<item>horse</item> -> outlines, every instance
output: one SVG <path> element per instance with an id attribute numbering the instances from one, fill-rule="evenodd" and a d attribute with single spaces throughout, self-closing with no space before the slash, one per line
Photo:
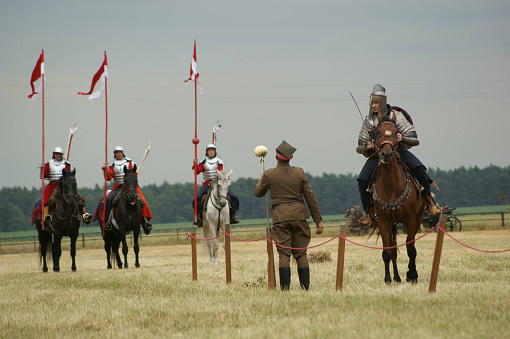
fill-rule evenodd
<path id="1" fill-rule="evenodd" d="M 53 265 L 53 272 L 60 272 L 60 267 L 59 263 L 61 255 L 61 241 L 63 236 L 70 236 L 70 253 L 72 260 L 72 264 L 71 268 L 74 273 L 76 270 L 76 264 L 75 260 L 76 252 L 76 242 L 79 234 L 80 220 L 81 219 L 78 203 L 77 185 L 75 177 L 76 173 L 76 168 L 71 173 L 63 169 L 61 177 L 58 182 L 60 193 L 58 197 L 56 207 L 51 213 L 52 221 L 51 223 L 52 227 L 46 225 L 43 231 L 40 219 L 36 223 L 40 245 L 40 258 L 43 263 L 43 272 L 48 272 L 47 259 L 48 253 L 51 245 Z M 52 232 L 53 234 L 53 244 L 52 241 Z"/>
<path id="2" fill-rule="evenodd" d="M 379 163 L 375 173 L 375 179 L 371 188 L 375 211 L 377 216 L 377 224 L 384 247 L 396 246 L 397 227 L 398 223 L 404 224 L 407 232 L 406 244 L 409 260 L 406 282 L 418 283 L 418 274 L 416 268 L 416 259 L 417 253 L 414 242 L 415 236 L 419 230 L 425 206 L 425 202 L 418 190 L 414 179 L 398 155 L 397 148 L 397 128 L 394 120 L 384 119 L 379 124 L 376 132 L 375 145 L 379 155 Z M 382 255 L 385 267 L 385 283 L 390 284 L 392 280 L 389 264 L 391 259 L 393 267 L 393 280 L 398 283 L 402 282 L 397 268 L 397 249 L 384 249 Z"/>
<path id="3" fill-rule="evenodd" d="M 119 201 L 113 209 L 113 218 L 112 222 L 114 225 L 111 231 L 106 231 L 104 239 L 105 241 L 105 250 L 107 254 L 108 268 L 111 268 L 110 259 L 110 255 L 109 248 L 115 255 L 118 268 L 121 269 L 123 264 L 119 252 L 120 242 L 123 245 L 122 252 L 124 256 L 124 268 L 128 268 L 127 256 L 128 252 L 128 247 L 126 239 L 126 235 L 133 231 L 135 262 L 135 267 L 140 267 L 139 260 L 139 240 L 140 228 L 143 216 L 142 211 L 142 206 L 137 191 L 138 183 L 136 170 L 138 166 L 134 165 L 132 170 L 124 166 L 124 185 L 122 189 L 118 194 L 119 196 L 114 199 Z M 119 226 L 117 230 L 115 226 Z"/>
<path id="4" fill-rule="evenodd" d="M 217 177 L 211 181 L 211 191 L 208 195 L 207 201 L 202 205 L 205 206 L 203 212 L 204 218 L 202 230 L 204 238 L 214 238 L 219 234 L 223 233 L 225 229 L 225 224 L 230 222 L 230 209 L 227 197 L 230 186 L 230 177 L 233 170 L 230 170 L 227 174 L 222 171 L 217 171 Z M 218 240 L 216 239 L 206 241 L 209 252 L 211 264 L 218 264 Z M 225 238 L 224 240 L 223 246 L 225 246 Z"/>

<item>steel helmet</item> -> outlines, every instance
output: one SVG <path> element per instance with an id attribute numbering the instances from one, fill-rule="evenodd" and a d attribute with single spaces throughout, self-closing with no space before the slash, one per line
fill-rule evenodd
<path id="1" fill-rule="evenodd" d="M 215 144 L 208 144 L 206 148 L 206 150 L 210 148 L 215 149 L 216 151 L 216 147 Z"/>
<path id="2" fill-rule="evenodd" d="M 114 150 L 114 152 L 118 151 L 122 151 L 124 154 L 124 150 L 122 146 L 116 146 Z"/>
<path id="3" fill-rule="evenodd" d="M 59 153 L 63 154 L 64 153 L 63 148 L 62 148 L 58 146 L 54 148 L 53 153 Z"/>

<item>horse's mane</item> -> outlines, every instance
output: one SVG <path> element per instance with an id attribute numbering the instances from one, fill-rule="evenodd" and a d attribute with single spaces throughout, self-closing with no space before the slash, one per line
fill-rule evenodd
<path id="1" fill-rule="evenodd" d="M 63 180 L 70 177 L 75 178 L 73 171 L 66 171 L 64 168 L 62 172 L 63 175 L 59 178 L 59 182 L 58 183 L 60 192 L 63 192 Z"/>

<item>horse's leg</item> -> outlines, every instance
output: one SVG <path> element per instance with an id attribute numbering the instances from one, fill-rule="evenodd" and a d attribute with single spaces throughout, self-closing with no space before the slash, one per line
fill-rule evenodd
<path id="1" fill-rule="evenodd" d="M 46 232 L 41 229 L 40 231 L 38 228 L 38 235 L 40 246 L 40 257 L 43 263 L 43 272 L 48 272 L 47 261 L 46 255 L 47 256 L 48 241 L 48 237 L 49 233 Z M 49 243 L 51 243 L 51 234 L 50 237 Z"/>
<path id="2" fill-rule="evenodd" d="M 218 259 L 218 240 L 217 238 L 213 240 L 213 262 L 214 264 L 218 264 L 219 260 Z"/>
<path id="3" fill-rule="evenodd" d="M 408 267 L 409 269 L 407 273 L 406 280 L 408 282 L 414 283 L 418 283 L 418 275 L 416 267 L 416 259 L 417 253 L 414 241 L 407 245 L 407 253 L 409 258 L 409 262 Z M 408 233 L 406 241 L 407 242 L 414 240 L 419 226 L 420 225 L 416 223 L 412 224 L 407 228 L 407 233 Z"/>
<path id="4" fill-rule="evenodd" d="M 110 235 L 110 232 L 106 232 L 105 234 L 104 241 L 104 247 L 107 257 L 107 269 L 112 269 L 111 258 L 111 252 L 112 244 Z"/>
<path id="5" fill-rule="evenodd" d="M 118 235 L 113 235 L 112 233 L 112 250 L 115 255 L 115 260 L 116 258 L 118 268 L 121 269 L 123 268 L 123 264 L 119 253 L 120 240 Z"/>
<path id="6" fill-rule="evenodd" d="M 380 218 L 378 221 L 378 226 L 383 245 L 383 247 L 389 247 L 391 243 L 390 239 L 391 235 L 390 234 L 391 232 L 387 221 Z M 384 280 L 386 284 L 390 284 L 392 280 L 390 271 L 390 267 L 389 265 L 392 258 L 392 253 L 390 249 L 383 249 L 382 253 L 382 257 L 384 264 L 385 271 L 385 275 Z"/>
<path id="7" fill-rule="evenodd" d="M 75 234 L 70 237 L 71 238 L 70 245 L 70 253 L 72 260 L 72 264 L 71 268 L 74 273 L 76 270 L 76 264 L 75 260 L 76 254 L 76 243 L 78 235 L 76 234 Z"/>
<path id="8" fill-rule="evenodd" d="M 391 249 L 391 259 L 393 267 L 393 280 L 397 283 L 401 283 L 401 279 L 398 271 L 397 262 L 397 253 L 398 253 L 396 248 L 392 248 L 394 249 Z M 397 242 L 396 243 L 397 231 L 397 225 L 396 223 L 392 223 L 391 234 L 391 239 L 390 246 L 395 246 Z"/>
<path id="9" fill-rule="evenodd" d="M 140 230 L 139 229 L 133 231 L 134 243 L 135 262 L 135 267 L 139 268 L 140 267 L 139 260 L 139 234 Z"/>
<path id="10" fill-rule="evenodd" d="M 126 237 L 126 235 L 125 234 L 122 238 L 122 252 L 124 256 L 124 268 L 128 268 L 128 262 L 127 258 L 128 252 L 128 247 Z"/>
<path id="11" fill-rule="evenodd" d="M 59 234 L 55 233 L 54 238 L 54 240 L 52 246 L 53 266 L 53 271 L 55 272 L 59 272 L 60 270 L 59 262 L 61 255 L 61 244 L 62 236 Z"/>

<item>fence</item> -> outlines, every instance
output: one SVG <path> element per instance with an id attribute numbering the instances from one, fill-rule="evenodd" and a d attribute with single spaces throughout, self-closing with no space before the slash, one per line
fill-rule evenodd
<path id="1" fill-rule="evenodd" d="M 11 249 L 23 252 L 32 251 L 37 252 L 39 243 L 37 234 L 35 230 L 33 235 L 14 237 L 0 237 L 0 253 L 7 252 Z M 496 227 L 500 226 L 505 228 L 505 214 L 510 214 L 505 212 L 499 213 L 483 213 L 461 214 L 454 214 L 462 221 L 464 230 L 471 225 L 479 223 L 489 224 Z M 191 226 L 187 227 L 176 227 L 154 228 L 150 234 L 151 242 L 157 239 L 163 239 L 170 242 L 177 243 L 186 243 Z M 90 233 L 89 228 L 84 228 L 80 235 L 77 245 L 83 248 L 90 247 L 100 247 L 103 243 L 102 235 L 100 231 Z M 241 223 L 231 227 L 231 234 L 255 233 L 260 232 L 261 234 L 265 233 L 266 223 L 261 223 L 245 224 Z M 343 219 L 324 219 L 325 229 L 332 229 L 337 230 L 339 224 L 343 224 L 347 221 Z M 62 244 L 68 244 L 70 240 L 67 236 L 62 239 Z M 128 239 L 132 245 L 133 239 L 131 234 Z M 146 237 L 141 232 L 141 241 Z"/>

